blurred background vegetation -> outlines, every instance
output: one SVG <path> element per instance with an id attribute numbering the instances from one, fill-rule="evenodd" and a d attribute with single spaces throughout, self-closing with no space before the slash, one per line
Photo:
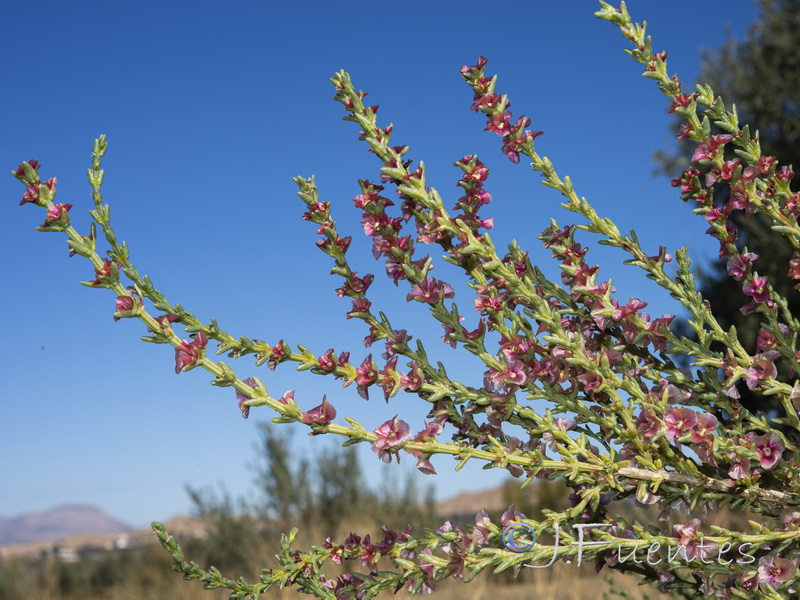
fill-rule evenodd
<path id="1" fill-rule="evenodd" d="M 341 544 L 350 533 L 382 538 L 381 525 L 399 531 L 412 522 L 416 531 L 423 527 L 437 529 L 448 519 L 459 525 L 473 525 L 478 506 L 501 506 L 489 514 L 496 523 L 505 508 L 513 504 L 529 518 L 542 519 L 543 509 L 558 510 L 568 507 L 571 490 L 561 481 L 540 480 L 521 490 L 518 480 L 510 480 L 499 490 L 491 490 L 471 498 L 469 503 L 440 503 L 449 513 L 439 515 L 430 490 L 419 490 L 410 476 L 406 481 L 385 481 L 376 491 L 366 484 L 354 449 L 334 446 L 311 462 L 291 460 L 289 434 L 263 423 L 256 462 L 253 466 L 258 493 L 251 499 L 233 498 L 223 489 L 186 489 L 194 505 L 193 516 L 202 522 L 203 536 L 177 536 L 188 558 L 205 567 L 216 566 L 228 577 L 257 581 L 262 569 L 277 566 L 273 555 L 279 547 L 280 535 L 297 526 L 301 530 L 295 546 L 302 549 L 330 538 Z M 152 535 L 152 543 L 111 550 L 88 548 L 78 552 L 77 560 L 64 560 L 51 554 L 36 560 L 16 558 L 0 560 L 0 600 L 76 600 L 80 599 L 143 600 L 225 599 L 230 595 L 225 590 L 205 591 L 197 581 L 186 582 L 170 568 L 170 558 Z M 522 569 L 520 573 L 483 574 L 467 586 L 450 580 L 435 584 L 435 592 L 441 600 L 460 598 L 503 600 L 534 597 L 594 600 L 601 594 L 634 599 L 671 597 L 637 587 L 637 579 L 604 570 L 598 575 L 593 562 L 579 566 L 562 561 L 544 569 Z M 656 524 L 658 514 L 626 500 L 613 508 L 627 521 Z M 721 510 L 706 521 L 747 529 L 745 516 Z M 362 570 L 360 563 L 350 562 L 327 573 L 330 578 L 349 570 Z M 269 591 L 268 598 L 294 593 L 289 589 Z M 689 518 L 678 514 L 672 522 L 683 522 Z"/>

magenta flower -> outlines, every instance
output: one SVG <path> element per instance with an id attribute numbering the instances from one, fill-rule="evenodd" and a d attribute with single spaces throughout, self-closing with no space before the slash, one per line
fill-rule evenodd
<path id="1" fill-rule="evenodd" d="M 692 156 L 692 162 L 695 162 L 703 160 L 713 160 L 715 157 L 718 150 L 733 139 L 733 136 L 728 134 L 711 135 L 710 138 L 699 145 Z"/>
<path id="2" fill-rule="evenodd" d="M 302 412 L 301 421 L 306 424 L 329 424 L 336 416 L 336 410 L 327 400 L 324 394 L 321 404 L 307 412 Z"/>
<path id="3" fill-rule="evenodd" d="M 392 456 L 397 456 L 399 462 L 398 448 L 408 441 L 411 436 L 411 431 L 409 425 L 405 422 L 395 417 L 385 422 L 374 431 L 377 438 L 371 445 L 372 449 L 382 461 L 387 463 L 391 462 Z"/>
<path id="4" fill-rule="evenodd" d="M 674 97 L 673 101 L 668 111 L 670 113 L 674 113 L 677 108 L 685 108 L 689 106 L 694 99 L 695 101 L 698 96 L 698 93 L 688 94 L 681 93 Z"/>
<path id="5" fill-rule="evenodd" d="M 488 59 L 482 56 L 480 56 L 477 61 L 477 64 L 472 66 L 467 66 L 465 65 L 461 67 L 460 72 L 463 74 L 473 74 L 482 73 L 484 68 L 488 61 Z"/>
<path id="6" fill-rule="evenodd" d="M 191 369 L 203 358 L 208 340 L 207 336 L 202 331 L 195 334 L 192 343 L 184 339 L 175 349 L 175 356 L 176 364 L 175 371 L 177 375 L 182 371 Z"/>
<path id="7" fill-rule="evenodd" d="M 764 435 L 758 435 L 753 437 L 751 441 L 753 442 L 755 451 L 760 455 L 759 463 L 762 468 L 768 470 L 773 468 L 780 459 L 785 447 L 783 442 L 779 435 L 775 433 L 771 433 Z"/>
<path id="8" fill-rule="evenodd" d="M 485 131 L 492 131 L 503 137 L 514 131 L 514 127 L 510 122 L 512 115 L 509 111 L 496 111 L 489 117 L 487 126 L 486 126 Z"/>
<path id="9" fill-rule="evenodd" d="M 235 390 L 237 400 L 239 408 L 241 411 L 243 418 L 247 419 L 249 415 L 250 407 L 244 403 L 251 399 L 250 397 L 238 390 Z M 255 389 L 257 385 L 256 379 L 252 378 L 248 378 L 242 381 L 249 386 Z"/>
<path id="10" fill-rule="evenodd" d="M 787 166 L 783 166 L 778 170 L 776 171 L 775 176 L 777 180 L 789 181 L 794 178 L 795 174 L 791 168 Z"/>
<path id="11" fill-rule="evenodd" d="M 725 162 L 722 167 L 720 171 L 720 175 L 721 179 L 726 180 L 731 180 L 735 176 L 736 172 L 739 167 L 741 163 L 741 159 L 737 158 Z"/>
<path id="12" fill-rule="evenodd" d="M 750 273 L 750 264 L 759 258 L 757 254 L 748 252 L 749 253 L 736 254 L 730 258 L 727 264 L 727 273 L 737 281 L 741 281 Z"/>
<path id="13" fill-rule="evenodd" d="M 368 313 L 371 307 L 371 303 L 365 296 L 360 298 L 356 298 L 352 300 L 352 310 L 346 313 L 346 318 L 349 319 L 362 314 Z"/>
<path id="14" fill-rule="evenodd" d="M 767 287 L 768 283 L 768 278 L 765 276 L 756 276 L 746 280 L 743 286 L 743 292 L 747 295 L 753 297 L 754 301 L 759 304 L 766 302 L 769 298 L 769 291 Z"/>
<path id="15" fill-rule="evenodd" d="M 691 431 L 697 423 L 697 414 L 692 410 L 682 406 L 668 406 L 665 410 L 663 419 L 666 430 L 665 434 L 668 440 L 673 440 L 678 438 Z"/>
<path id="16" fill-rule="evenodd" d="M 286 345 L 282 339 L 276 345 L 270 348 L 267 364 L 270 370 L 275 370 L 276 366 L 287 359 L 287 353 L 289 352 L 288 345 Z"/>
<path id="17" fill-rule="evenodd" d="M 504 137 L 504 142 L 501 150 L 509 159 L 513 163 L 518 164 L 520 159 L 519 154 L 524 145 L 528 142 L 534 140 L 545 133 L 539 130 L 526 130 L 523 134 L 518 137 L 512 134 Z"/>
<path id="18" fill-rule="evenodd" d="M 20 203 L 20 207 L 26 203 L 38 204 L 39 198 L 39 191 L 36 185 L 26 186 L 26 190 Z"/>
<path id="19" fill-rule="evenodd" d="M 370 274 L 365 275 L 363 278 L 358 277 L 357 272 L 353 272 L 345 281 L 342 287 L 337 290 L 337 294 L 338 298 L 343 298 L 344 296 L 359 297 L 363 295 L 372 283 L 374 279 L 374 275 Z"/>
<path id="20" fill-rule="evenodd" d="M 407 297 L 407 301 L 416 300 L 430 304 L 434 304 L 445 298 L 453 298 L 455 294 L 453 288 L 448 284 L 431 277 L 426 277 L 424 280 L 413 286 Z"/>

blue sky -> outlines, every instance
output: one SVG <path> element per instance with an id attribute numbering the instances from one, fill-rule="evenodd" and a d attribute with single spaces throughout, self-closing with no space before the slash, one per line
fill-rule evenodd
<path id="1" fill-rule="evenodd" d="M 372 258 L 353 203 L 359 178 L 377 179 L 379 166 L 332 97 L 331 75 L 343 67 L 380 107 L 379 122 L 396 124 L 393 143 L 410 145 L 409 158 L 425 160 L 429 181 L 453 204 L 459 172 L 451 163 L 474 152 L 493 170 L 486 186 L 495 200 L 482 214 L 496 218 L 492 236 L 499 248 L 516 238 L 546 272 L 557 274 L 552 261 L 535 238 L 553 216 L 563 225 L 574 221 L 525 164 L 513 165 L 499 152 L 500 141 L 469 108 L 472 96 L 457 70 L 485 54 L 516 114 L 530 115 L 533 128 L 546 131 L 535 144 L 596 208 L 625 231 L 634 227 L 647 249 L 688 247 L 699 265 L 716 254 L 716 243 L 704 236 L 705 220 L 691 214 L 664 177 L 653 177 L 652 151 L 671 148 L 665 99 L 622 50 L 626 42 L 614 27 L 593 17 L 596 2 L 509 2 L 500 11 L 471 2 L 230 2 L 136 2 L 37 3 L 35 15 L 18 7 L 0 23 L 0 45 L 4 58 L 0 162 L 10 171 L 22 160 L 39 159 L 44 177 L 58 176 L 58 201 L 73 203 L 72 223 L 88 233 L 90 198 L 85 174 L 94 137 L 108 134 L 105 194 L 119 238 L 129 242 L 134 263 L 175 303 L 181 303 L 207 323 L 213 316 L 233 335 L 305 345 L 319 354 L 331 347 L 363 360 L 364 325 L 344 318 L 350 302 L 337 300 L 329 259 L 315 248 L 315 229 L 304 221 L 292 176 L 315 174 L 322 198 L 331 201 L 341 232 L 355 237 L 349 256 L 359 271 L 378 274 L 370 299 L 469 384 L 480 385 L 482 367 L 438 341 L 442 331 L 420 304 L 405 304 L 406 289 L 395 289 Z M 39 208 L 17 205 L 24 189 L 10 176 L 0 178 L 2 313 L 5 317 L 0 355 L 0 449 L 4 482 L 0 489 L 0 517 L 67 503 L 93 503 L 136 525 L 189 511 L 184 486 L 224 486 L 236 496 L 249 493 L 258 421 L 273 416 L 261 408 L 242 420 L 232 390 L 214 388 L 200 370 L 175 375 L 173 349 L 139 342 L 145 328 L 138 321 L 112 321 L 114 294 L 77 283 L 94 278 L 87 260 L 67 257 L 64 235 L 34 231 L 45 217 Z M 669 69 L 690 84 L 697 75 L 700 51 L 721 45 L 729 31 L 740 38 L 758 11 L 753 3 L 721 1 L 656 3 L 630 0 L 633 18 L 648 21 L 655 49 L 669 51 Z M 244 358 L 229 362 L 242 377 L 258 375 L 275 396 L 294 388 L 301 408 L 316 407 L 325 392 L 342 417 L 355 416 L 370 430 L 397 413 L 419 430 L 427 406 L 414 396 L 397 396 L 387 405 L 376 393 L 368 403 L 330 379 L 294 371 L 289 364 L 272 373 Z M 620 296 L 646 299 L 654 316 L 679 310 L 617 252 L 594 246 L 589 255 L 616 284 Z M 470 467 L 453 474 L 454 462 L 434 457 L 438 477 L 417 476 L 421 485 L 434 484 L 439 497 L 497 485 L 505 474 Z M 364 446 L 361 462 L 376 485 L 397 480 L 414 465 L 410 456 L 401 467 L 384 465 Z M 332 438 L 309 438 L 298 425 L 293 436 L 298 455 L 335 451 Z M 455 299 L 464 308 L 472 301 L 463 285 Z M 439 260 L 439 275 L 453 273 Z"/>

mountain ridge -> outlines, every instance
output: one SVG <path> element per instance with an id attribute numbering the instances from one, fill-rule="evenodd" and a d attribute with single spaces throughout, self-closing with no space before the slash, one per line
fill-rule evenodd
<path id="1" fill-rule="evenodd" d="M 55 506 L 47 510 L 25 513 L 12 517 L 0 517 L 0 547 L 16 544 L 23 544 L 41 541 L 55 541 L 68 537 L 85 534 L 107 534 L 128 532 L 135 529 L 131 525 L 110 515 L 103 509 L 93 505 L 74 503 Z"/>

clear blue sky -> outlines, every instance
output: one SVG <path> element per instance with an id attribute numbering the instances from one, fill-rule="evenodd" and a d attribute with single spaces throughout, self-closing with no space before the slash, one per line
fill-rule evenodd
<path id="1" fill-rule="evenodd" d="M 419 304 L 408 305 L 371 256 L 353 202 L 359 177 L 377 179 L 379 163 L 357 139 L 357 126 L 345 121 L 327 78 L 343 67 L 380 108 L 379 121 L 395 123 L 394 143 L 410 145 L 410 157 L 426 161 L 429 180 L 453 204 L 459 172 L 450 164 L 474 152 L 493 170 L 486 187 L 495 199 L 482 216 L 494 216 L 498 248 L 516 238 L 548 273 L 557 271 L 535 237 L 553 216 L 566 225 L 572 218 L 525 164 L 515 166 L 500 154 L 498 136 L 483 131 L 484 119 L 469 111 L 471 92 L 459 77 L 459 67 L 487 55 L 516 116 L 524 112 L 545 135 L 535 144 L 596 208 L 626 231 L 634 227 L 648 248 L 688 246 L 699 264 L 716 254 L 714 241 L 705 239 L 706 222 L 690 212 L 664 178 L 652 177 L 652 151 L 671 147 L 665 100 L 622 49 L 627 43 L 612 25 L 595 19 L 596 2 L 511 2 L 490 10 L 484 2 L 227 2 L 49 2 L 7 9 L 0 30 L 0 48 L 4 57 L 0 162 L 8 172 L 22 160 L 39 159 L 44 177 L 58 176 L 58 201 L 73 203 L 73 225 L 88 233 L 90 198 L 85 174 L 94 137 L 108 134 L 105 194 L 119 237 L 129 243 L 134 261 L 174 303 L 181 303 L 207 323 L 213 316 L 233 335 L 305 345 L 317 352 L 350 350 L 358 362 L 365 356 L 363 323 L 344 319 L 350 302 L 337 300 L 329 259 L 315 248 L 315 228 L 299 219 L 303 209 L 291 177 L 315 174 L 323 199 L 330 200 L 341 231 L 356 238 L 349 255 L 360 272 L 378 273 L 371 300 L 470 383 L 480 385 L 482 367 L 437 340 L 442 331 Z M 3 481 L 0 491 L 0 517 L 72 502 L 96 504 L 137 526 L 189 510 L 183 486 L 223 485 L 235 495 L 248 493 L 258 421 L 273 416 L 261 408 L 242 420 L 232 390 L 213 388 L 205 371 L 175 374 L 173 349 L 139 342 L 145 327 L 131 320 L 112 321 L 114 294 L 78 284 L 93 277 L 87 260 L 68 257 L 63 235 L 34 231 L 44 218 L 41 208 L 17 205 L 24 189 L 8 175 L 0 178 L 3 343 L 0 347 L 0 447 Z M 752 2 L 674 0 L 665 4 L 632 0 L 628 5 L 636 20 L 647 19 L 656 49 L 669 51 L 669 68 L 690 84 L 697 73 L 700 52 L 722 44 L 728 31 L 740 38 L 758 11 Z M 243 377 L 259 375 L 274 396 L 293 388 L 301 408 L 314 407 L 325 392 L 342 416 L 357 416 L 370 430 L 398 413 L 419 430 L 427 406 L 414 396 L 398 396 L 386 405 L 377 393 L 368 404 L 330 379 L 294 371 L 289 364 L 272 373 L 244 358 L 231 362 Z M 679 310 L 616 252 L 594 246 L 589 256 L 604 266 L 600 276 L 612 277 L 623 299 L 633 295 L 649 301 L 654 316 Z M 438 477 L 419 476 L 420 484 L 434 483 L 440 497 L 496 485 L 505 475 L 470 467 L 455 475 L 450 460 L 437 457 Z M 361 459 L 370 477 L 393 481 L 409 469 L 381 464 L 364 446 Z M 330 452 L 335 440 L 307 437 L 299 425 L 294 436 L 298 453 Z M 455 300 L 466 309 L 472 299 L 462 286 Z"/>

